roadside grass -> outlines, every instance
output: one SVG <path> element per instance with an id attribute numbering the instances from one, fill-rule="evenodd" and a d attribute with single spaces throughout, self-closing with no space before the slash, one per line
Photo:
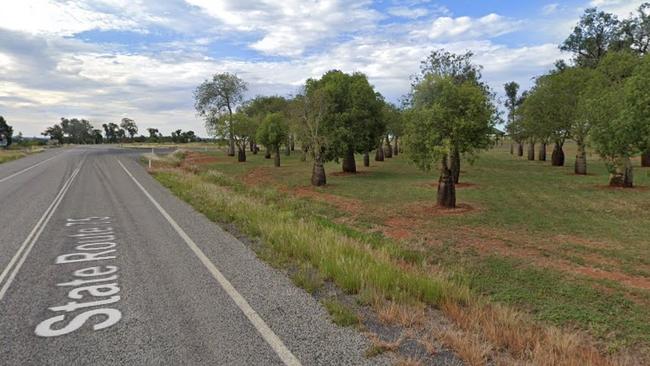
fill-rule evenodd
<path id="1" fill-rule="evenodd" d="M 475 185 L 458 189 L 459 201 L 477 209 L 464 214 L 450 215 L 426 212 L 413 216 L 414 207 L 426 205 L 434 199 L 433 175 L 419 172 L 399 157 L 363 169 L 356 177 L 331 174 L 340 170 L 336 164 L 327 164 L 328 186 L 309 190 L 313 193 L 356 200 L 360 209 L 352 212 L 320 198 L 294 194 L 308 184 L 310 164 L 299 161 L 298 154 L 283 157 L 283 166 L 276 169 L 260 155 L 249 154 L 246 164 L 238 164 L 218 153 L 211 153 L 218 161 L 198 166 L 183 166 L 182 162 L 159 166 L 152 172 L 160 182 L 214 221 L 232 222 L 248 235 L 260 238 L 264 244 L 259 256 L 280 267 L 290 265 L 297 269 L 291 276 L 296 284 L 312 293 L 326 281 L 332 281 L 348 293 L 358 294 L 359 302 L 371 305 L 376 297 L 411 306 L 424 303 L 439 308 L 460 327 L 444 337 L 467 361 L 484 360 L 505 349 L 517 359 L 540 364 L 638 364 L 647 354 L 650 341 L 650 295 L 645 288 L 633 288 L 616 280 L 586 277 L 572 270 L 588 268 L 647 279 L 650 230 L 645 213 L 650 206 L 650 190 L 611 190 L 601 187 L 608 182 L 602 163 L 591 160 L 592 176 L 573 177 L 570 157 L 566 167 L 554 168 L 542 162 L 531 162 L 511 157 L 503 147 L 486 153 L 472 166 L 464 166 L 461 180 Z M 403 216 L 416 224 L 403 227 L 412 236 L 394 241 L 386 230 L 388 219 Z M 635 184 L 650 186 L 649 171 L 636 168 Z"/>
<path id="2" fill-rule="evenodd" d="M 29 148 L 13 148 L 13 146 L 8 149 L 4 149 L 0 148 L 0 164 L 14 160 L 19 159 L 28 155 L 44 151 L 45 150 L 41 147 L 30 146 Z"/>
<path id="3" fill-rule="evenodd" d="M 323 305 L 331 316 L 334 323 L 340 326 L 355 326 L 359 324 L 360 320 L 357 314 L 348 306 L 343 303 L 334 297 L 326 298 L 321 301 Z"/>

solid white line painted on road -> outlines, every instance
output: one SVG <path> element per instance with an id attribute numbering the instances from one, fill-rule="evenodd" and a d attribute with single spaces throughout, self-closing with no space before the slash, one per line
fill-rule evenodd
<path id="1" fill-rule="evenodd" d="M 21 174 L 28 171 L 49 161 L 55 158 L 61 154 L 62 153 L 60 153 L 56 155 L 38 163 L 28 167 L 22 170 L 0 179 L 0 183 L 1 183 Z"/>
<path id="2" fill-rule="evenodd" d="M 0 289 L 0 301 L 1 301 L 27 256 L 38 239 L 66 193 L 70 187 L 74 179 L 78 174 L 83 163 L 83 160 L 78 167 L 73 172 L 50 205 L 46 210 L 11 260 L 9 264 L 0 275 L 0 285 L 2 282 L 10 271 L 11 271 L 5 282 Z"/>
<path id="3" fill-rule="evenodd" d="M 228 295 L 249 320 L 263 338 L 286 365 L 297 366 L 301 365 L 300 361 L 295 357 L 282 341 L 271 329 L 254 309 L 250 306 L 246 300 L 223 275 L 197 245 L 164 209 L 137 180 L 119 160 L 117 161 L 127 174 L 164 217 L 199 259 L 217 281 Z"/>

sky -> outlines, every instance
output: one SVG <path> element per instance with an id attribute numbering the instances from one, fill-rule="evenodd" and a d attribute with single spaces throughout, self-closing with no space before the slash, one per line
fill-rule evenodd
<path id="1" fill-rule="evenodd" d="M 193 89 L 215 73 L 232 72 L 248 83 L 247 97 L 295 94 L 307 78 L 318 77 L 330 69 L 365 73 L 378 92 L 394 103 L 410 90 L 410 76 L 418 72 L 420 62 L 433 50 L 442 48 L 455 53 L 474 52 L 476 63 L 483 65 L 483 78 L 498 94 L 502 94 L 503 84 L 512 80 L 529 89 L 532 78 L 549 70 L 557 59 L 571 59 L 557 47 L 570 33 L 584 10 L 592 5 L 625 18 L 644 1 L 630 0 L 572 0 L 568 1 L 474 0 L 358 0 L 284 0 L 280 1 L 222 0 L 0 0 L 0 114 L 24 136 L 36 136 L 63 117 L 89 119 L 96 127 L 128 117 L 134 119 L 143 135 L 150 126 L 168 134 L 175 129 L 192 130 L 201 136 L 207 135 L 202 120 L 196 116 L 193 106 Z"/>

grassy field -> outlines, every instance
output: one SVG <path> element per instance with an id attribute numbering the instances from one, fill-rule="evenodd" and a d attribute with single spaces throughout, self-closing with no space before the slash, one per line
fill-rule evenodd
<path id="1" fill-rule="evenodd" d="M 0 164 L 21 158 L 30 154 L 43 151 L 43 148 L 31 148 L 29 149 L 20 149 L 22 150 L 10 149 L 8 150 L 0 149 Z"/>
<path id="2" fill-rule="evenodd" d="M 648 356 L 650 337 L 650 169 L 635 168 L 635 189 L 609 189 L 604 165 L 591 155 L 588 176 L 572 175 L 572 146 L 567 146 L 567 167 L 551 167 L 549 162 L 529 161 L 509 155 L 507 145 L 483 153 L 474 165 L 463 165 L 456 210 L 440 210 L 434 206 L 436 174 L 420 172 L 402 155 L 384 162 L 375 162 L 355 175 L 339 175 L 340 167 L 332 162 L 326 166 L 328 185 L 322 188 L 309 187 L 311 164 L 300 161 L 298 154 L 282 158 L 283 167 L 276 168 L 260 154 L 248 156 L 248 163 L 239 163 L 220 152 L 187 154 L 179 169 L 160 166 L 154 173 L 162 183 L 216 221 L 233 222 L 245 232 L 266 242 L 266 258 L 280 266 L 293 261 L 318 273 L 318 281 L 300 280 L 307 287 L 319 286 L 323 279 L 330 280 L 348 292 L 359 294 L 359 298 L 380 298 L 405 304 L 422 303 L 442 309 L 463 333 L 476 333 L 491 351 L 473 359 L 478 351 L 466 350 L 464 360 L 478 364 L 504 351 L 513 359 L 543 364 L 636 363 Z M 575 348 L 568 347 L 566 333 L 581 340 Z M 468 343 L 449 341 L 460 355 Z M 594 354 L 593 349 L 612 357 L 603 361 Z"/>

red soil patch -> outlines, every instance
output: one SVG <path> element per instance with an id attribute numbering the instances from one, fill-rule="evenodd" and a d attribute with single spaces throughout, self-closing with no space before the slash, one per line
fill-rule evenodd
<path id="1" fill-rule="evenodd" d="M 242 177 L 242 181 L 249 186 L 253 186 L 257 185 L 262 182 L 267 183 L 273 180 L 271 172 L 269 168 L 265 167 L 258 167 L 251 170 L 245 175 Z"/>
<path id="2" fill-rule="evenodd" d="M 183 159 L 182 166 L 189 165 L 197 165 L 208 164 L 213 163 L 219 160 L 215 157 L 201 153 L 188 151 Z"/>
<path id="3" fill-rule="evenodd" d="M 333 205 L 338 209 L 342 211 L 356 215 L 363 210 L 363 204 L 358 200 L 321 192 L 314 190 L 314 188 L 310 186 L 311 187 L 299 187 L 290 192 L 300 198 L 308 198 Z"/>
<path id="4" fill-rule="evenodd" d="M 579 267 L 574 269 L 574 272 L 593 278 L 598 279 L 602 279 L 611 280 L 622 284 L 627 286 L 641 289 L 650 290 L 650 279 L 642 277 L 634 276 L 627 275 L 619 272 L 612 272 L 594 268 L 590 267 Z"/>
<path id="5" fill-rule="evenodd" d="M 404 211 L 404 216 L 419 219 L 425 219 L 429 217 L 438 216 L 455 215 L 464 214 L 475 210 L 473 207 L 467 204 L 458 204 L 456 208 L 451 209 L 449 208 L 445 208 L 429 202 L 425 203 L 417 203 L 417 202 L 406 207 Z"/>

